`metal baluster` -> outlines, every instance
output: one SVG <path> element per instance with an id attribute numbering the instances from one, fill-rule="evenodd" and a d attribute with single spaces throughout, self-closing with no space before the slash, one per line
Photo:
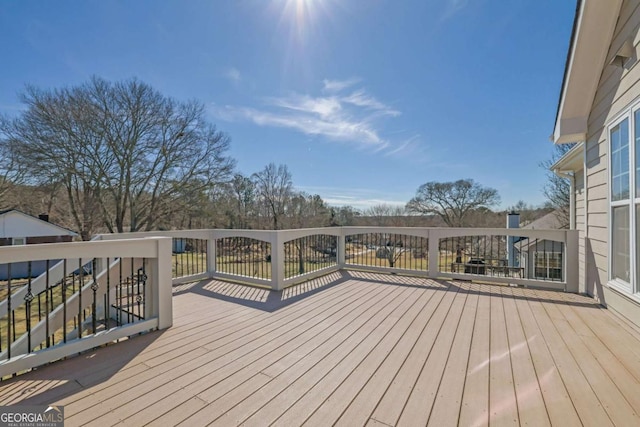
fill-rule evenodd
<path id="1" fill-rule="evenodd" d="M 82 290 L 84 283 L 84 268 L 82 264 L 82 259 L 79 259 L 79 276 L 78 299 L 78 323 L 77 327 L 78 331 L 78 338 L 82 338 L 82 321 L 83 323 L 82 315 L 83 311 L 82 300 Z"/>
<path id="2" fill-rule="evenodd" d="M 146 295 L 146 284 L 148 277 L 146 274 L 146 258 L 143 258 L 142 265 L 142 269 L 138 284 L 138 294 L 137 298 L 138 306 L 138 314 L 140 319 L 144 319 L 147 317 L 146 314 L 147 309 L 146 300 L 147 302 Z M 141 303 L 144 303 L 144 312 L 141 311 Z M 140 293 L 140 280 L 142 283 L 142 293 Z"/>
<path id="3" fill-rule="evenodd" d="M 97 293 L 98 287 L 96 271 L 97 267 L 97 261 L 95 257 L 92 262 L 92 281 L 91 288 L 93 293 L 92 306 L 92 326 L 93 334 L 97 333 L 96 332 L 97 324 L 97 316 L 96 312 L 97 306 Z"/>
<path id="4" fill-rule="evenodd" d="M 32 285 L 32 277 L 31 279 L 32 271 L 32 263 L 30 260 L 28 263 L 28 281 L 27 292 L 24 298 L 25 302 L 26 321 L 27 335 L 27 339 L 28 345 L 27 352 L 30 353 L 32 349 L 31 344 L 31 303 L 34 298 L 31 287 Z"/>
<path id="5" fill-rule="evenodd" d="M 12 322 L 13 341 L 11 342 L 15 341 L 16 337 L 16 323 L 15 314 L 15 310 L 11 312 Z"/>
<path id="6" fill-rule="evenodd" d="M 133 301 L 133 297 L 132 293 L 133 289 L 133 282 L 135 275 L 134 269 L 134 265 L 135 259 L 131 257 L 131 269 L 129 279 L 127 285 L 127 323 L 132 323 Z"/>
<path id="7" fill-rule="evenodd" d="M 559 251 L 560 256 L 559 263 L 560 261 L 559 267 L 561 272 L 560 277 L 560 281 L 565 281 L 565 267 L 564 269 L 565 263 L 565 244 L 561 242 L 560 245 L 560 253 Z"/>
<path id="8" fill-rule="evenodd" d="M 143 267 L 137 270 L 136 281 L 137 293 L 135 299 L 137 304 L 138 312 L 138 317 L 141 318 L 141 310 L 140 283 L 142 279 L 142 277 L 144 266 Z"/>
<path id="9" fill-rule="evenodd" d="M 119 278 L 118 283 L 116 289 L 116 318 L 117 326 L 122 326 L 121 319 L 122 321 L 121 315 L 122 293 L 122 280 L 123 260 L 124 259 L 120 258 L 119 263 Z"/>
<path id="10" fill-rule="evenodd" d="M 106 278 L 106 286 L 107 284 L 105 299 L 105 326 L 108 331 L 110 328 L 110 314 L 111 310 L 110 295 L 110 258 L 107 258 L 106 261 L 107 265 Z"/>
<path id="11" fill-rule="evenodd" d="M 50 266 L 50 260 L 46 260 L 46 280 L 45 287 L 46 297 L 45 302 L 46 308 L 45 313 L 46 317 L 45 321 L 46 335 L 46 343 L 47 349 L 51 344 L 50 340 L 49 321 L 49 308 L 50 304 L 49 295 L 49 288 L 50 274 L 49 270 Z"/>
<path id="12" fill-rule="evenodd" d="M 195 239 L 196 245 L 196 265 L 197 273 L 201 273 L 202 271 L 202 265 L 201 260 L 202 262 L 201 250 L 202 252 L 201 243 L 201 239 Z"/>
<path id="13" fill-rule="evenodd" d="M 179 254 L 177 253 L 179 249 L 178 239 L 174 238 L 172 241 L 174 246 L 173 251 L 173 255 L 175 259 L 175 271 L 174 275 L 175 277 L 179 277 L 178 268 L 178 258 Z"/>
<path id="14" fill-rule="evenodd" d="M 12 333 L 12 321 L 13 313 L 11 304 L 12 300 L 11 296 L 11 289 L 12 277 L 11 268 L 12 264 L 10 262 L 7 266 L 8 281 L 7 282 L 7 289 L 8 293 L 7 298 L 7 360 L 11 359 L 11 355 Z M 13 336 L 15 339 L 15 329 Z"/>
<path id="15" fill-rule="evenodd" d="M 67 339 L 66 327 L 67 325 L 67 306 L 66 302 L 67 284 L 67 261 L 65 258 L 63 261 L 63 272 L 62 285 L 61 283 L 62 289 L 62 293 L 63 315 L 63 342 L 66 343 Z"/>

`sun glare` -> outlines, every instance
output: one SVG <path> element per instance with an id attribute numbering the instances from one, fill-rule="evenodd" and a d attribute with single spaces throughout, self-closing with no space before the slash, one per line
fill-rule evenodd
<path id="1" fill-rule="evenodd" d="M 330 0 L 280 0 L 280 4 L 285 3 L 282 7 L 280 24 L 290 29 L 290 34 L 295 37 L 297 43 L 304 43 L 312 34 L 321 16 L 326 14 L 327 10 L 327 2 Z"/>

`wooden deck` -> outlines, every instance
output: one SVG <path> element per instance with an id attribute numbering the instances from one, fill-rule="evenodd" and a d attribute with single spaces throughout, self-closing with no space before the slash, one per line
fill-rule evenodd
<path id="1" fill-rule="evenodd" d="M 175 287 L 173 328 L 148 334 L 56 363 L 0 384 L 0 404 L 64 404 L 67 425 L 179 425 L 316 426 L 473 425 L 640 425 L 640 332 L 587 298 L 577 295 L 502 286 L 342 271 L 279 293 L 215 281 Z"/>

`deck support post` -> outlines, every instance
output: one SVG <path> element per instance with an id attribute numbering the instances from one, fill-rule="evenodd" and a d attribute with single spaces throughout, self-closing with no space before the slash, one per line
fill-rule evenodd
<path id="1" fill-rule="evenodd" d="M 284 241 L 285 235 L 276 230 L 271 233 L 271 281 L 272 289 L 279 291 L 283 289 L 285 277 L 284 270 L 285 257 L 284 248 Z"/>
<path id="2" fill-rule="evenodd" d="M 428 277 L 433 278 L 437 278 L 439 273 L 438 263 L 439 261 L 439 240 L 440 238 L 438 230 L 434 229 L 430 229 L 428 232 Z"/>
<path id="3" fill-rule="evenodd" d="M 215 233 L 213 230 L 207 240 L 207 272 L 209 277 L 213 278 L 216 272 L 216 242 Z"/>
<path id="4" fill-rule="evenodd" d="M 564 265 L 566 287 L 565 292 L 577 293 L 580 291 L 579 276 L 579 239 L 577 230 L 566 230 L 565 251 L 565 267 Z"/>
<path id="5" fill-rule="evenodd" d="M 158 329 L 165 329 L 171 327 L 173 323 L 172 304 L 172 238 L 168 237 L 150 237 L 157 241 L 157 258 L 150 259 L 150 275 L 151 293 L 146 302 L 151 304 L 151 317 L 158 317 Z"/>

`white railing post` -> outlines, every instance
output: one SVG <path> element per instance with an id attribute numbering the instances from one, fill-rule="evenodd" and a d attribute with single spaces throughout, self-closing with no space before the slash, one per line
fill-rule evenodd
<path id="1" fill-rule="evenodd" d="M 566 230 L 565 249 L 565 279 L 566 285 L 565 292 L 577 293 L 580 291 L 579 274 L 579 258 L 578 254 L 579 250 L 579 245 L 578 230 Z"/>
<path id="2" fill-rule="evenodd" d="M 151 302 L 151 310 L 150 317 L 158 317 L 158 329 L 165 329 L 171 327 L 173 322 L 172 305 L 172 273 L 171 269 L 172 249 L 172 238 L 168 237 L 152 237 L 157 243 L 157 258 L 152 259 L 151 264 L 150 273 L 148 279 L 152 289 Z"/>
<path id="3" fill-rule="evenodd" d="M 336 259 L 337 265 L 339 269 L 344 269 L 346 264 L 346 239 L 345 235 L 344 228 L 340 227 L 340 234 L 336 238 L 337 243 L 336 254 L 337 258 Z"/>
<path id="4" fill-rule="evenodd" d="M 437 278 L 439 274 L 439 245 L 440 233 L 434 229 L 430 229 L 428 232 L 428 277 L 433 278 Z"/>
<path id="5" fill-rule="evenodd" d="M 285 258 L 284 247 L 284 234 L 276 230 L 272 232 L 271 240 L 271 275 L 272 289 L 277 290 L 282 290 L 285 278 L 284 269 Z"/>
<path id="6" fill-rule="evenodd" d="M 215 232 L 213 229 L 209 234 L 207 241 L 207 272 L 210 278 L 215 276 L 216 270 L 216 243 Z"/>

